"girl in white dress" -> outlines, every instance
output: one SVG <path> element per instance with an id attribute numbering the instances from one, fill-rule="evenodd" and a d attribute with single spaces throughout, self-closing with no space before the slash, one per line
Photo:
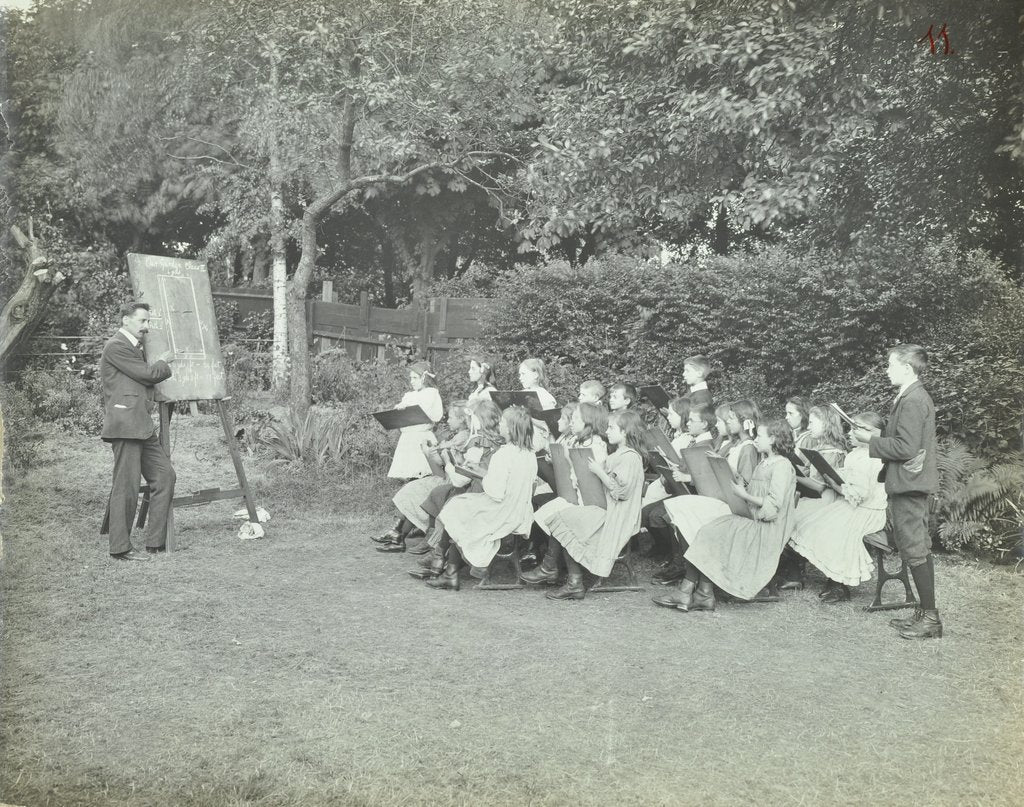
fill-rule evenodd
<path id="1" fill-rule="evenodd" d="M 841 473 L 844 483 L 838 490 L 839 498 L 830 504 L 809 510 L 798 506 L 790 546 L 817 567 L 829 580 L 820 597 L 824 603 L 844 602 L 850 599 L 850 587 L 870 580 L 874 571 L 874 565 L 863 543 L 864 536 L 883 529 L 886 521 L 887 498 L 884 483 L 877 481 L 883 466 L 882 460 L 870 457 L 867 444 L 855 443 L 853 449 L 846 457 Z M 883 420 L 876 412 L 866 412 L 856 415 L 855 420 L 881 430 Z"/>
<path id="2" fill-rule="evenodd" d="M 399 409 L 419 405 L 433 423 L 402 427 L 391 465 L 387 474 L 389 478 L 408 480 L 430 475 L 432 471 L 423 450 L 423 440 L 433 429 L 433 425 L 440 421 L 444 413 L 442 401 L 435 382 L 435 376 L 427 361 L 419 361 L 409 367 L 410 390 L 394 408 Z"/>
<path id="3" fill-rule="evenodd" d="M 445 547 L 445 564 L 442 574 L 425 582 L 433 588 L 458 590 L 462 558 L 475 567 L 484 568 L 488 566 L 499 548 L 502 538 L 510 534 L 527 534 L 532 522 L 531 494 L 537 471 L 537 460 L 532 448 L 532 423 L 529 413 L 524 407 L 510 406 L 502 414 L 499 429 L 506 442 L 494 453 L 482 482 L 482 492 L 456 496 L 446 503 L 436 521 L 441 531 L 441 546 Z"/>

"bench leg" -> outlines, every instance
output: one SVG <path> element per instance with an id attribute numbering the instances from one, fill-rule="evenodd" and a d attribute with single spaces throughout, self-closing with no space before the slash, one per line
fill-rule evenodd
<path id="1" fill-rule="evenodd" d="M 518 536 L 510 536 L 511 548 L 509 554 L 503 554 L 500 547 L 498 552 L 488 566 L 482 579 L 476 588 L 483 590 L 512 590 L 525 588 L 525 584 L 520 579 L 521 566 L 520 561 Z M 493 573 L 496 563 L 502 558 L 508 558 L 514 575 L 512 583 L 500 583 L 494 582 Z"/>
<path id="2" fill-rule="evenodd" d="M 901 560 L 900 572 L 892 573 L 885 568 L 885 552 L 879 547 L 873 546 L 869 548 L 876 565 L 876 584 L 874 601 L 864 609 L 869 612 L 900 609 L 918 606 L 918 602 L 912 590 L 909 578 L 909 569 L 905 561 Z M 905 590 L 905 597 L 904 601 L 885 602 L 882 597 L 884 584 L 891 580 L 897 580 L 902 582 Z"/>
<path id="3" fill-rule="evenodd" d="M 599 579 L 589 590 L 594 593 L 609 593 L 627 591 L 641 591 L 642 587 L 640 585 L 633 561 L 631 542 L 626 544 L 623 552 L 616 560 L 615 565 L 621 563 L 625 566 L 626 574 L 626 581 L 622 583 L 607 584 L 608 578 Z"/>

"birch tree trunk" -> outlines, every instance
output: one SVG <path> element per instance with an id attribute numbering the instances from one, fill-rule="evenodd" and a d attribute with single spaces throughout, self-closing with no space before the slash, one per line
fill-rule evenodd
<path id="1" fill-rule="evenodd" d="M 287 290 L 287 268 L 285 254 L 285 231 L 283 198 L 282 194 L 283 178 L 280 161 L 277 120 L 278 65 L 276 55 L 272 52 L 270 63 L 270 86 L 272 109 L 268 131 L 268 143 L 270 194 L 270 241 L 272 268 L 273 312 L 272 388 L 275 393 L 282 393 L 287 389 L 289 381 L 289 368 Z"/>

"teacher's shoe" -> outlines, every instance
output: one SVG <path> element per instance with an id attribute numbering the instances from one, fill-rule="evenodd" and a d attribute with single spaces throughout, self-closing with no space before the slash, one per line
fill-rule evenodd
<path id="1" fill-rule="evenodd" d="M 112 559 L 120 561 L 149 561 L 150 559 L 149 555 L 138 551 L 134 549 L 124 552 L 110 555 Z"/>
<path id="2" fill-rule="evenodd" d="M 376 551 L 384 553 L 402 553 L 406 552 L 406 546 L 404 538 L 399 537 L 397 541 L 393 543 L 386 543 L 375 547 Z"/>
<path id="3" fill-rule="evenodd" d="M 926 610 L 921 612 L 923 617 L 917 622 L 909 626 L 899 630 L 899 637 L 906 639 L 942 638 L 943 626 L 937 610 Z"/>

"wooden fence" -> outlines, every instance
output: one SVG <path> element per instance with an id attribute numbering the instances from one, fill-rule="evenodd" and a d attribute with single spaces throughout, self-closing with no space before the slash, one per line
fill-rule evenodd
<path id="1" fill-rule="evenodd" d="M 359 305 L 333 302 L 332 284 L 328 281 L 323 284 L 321 299 L 307 299 L 307 335 L 314 352 L 341 347 L 356 359 L 366 360 L 385 356 L 388 347 L 410 350 L 430 358 L 436 353 L 448 351 L 463 341 L 479 338 L 482 330 L 482 319 L 492 301 L 486 298 L 430 298 L 427 308 L 390 309 L 370 305 L 368 295 L 361 292 Z M 272 293 L 270 289 L 254 288 L 220 287 L 213 290 L 214 301 L 229 301 L 235 304 L 241 318 L 252 312 L 272 312 Z"/>

